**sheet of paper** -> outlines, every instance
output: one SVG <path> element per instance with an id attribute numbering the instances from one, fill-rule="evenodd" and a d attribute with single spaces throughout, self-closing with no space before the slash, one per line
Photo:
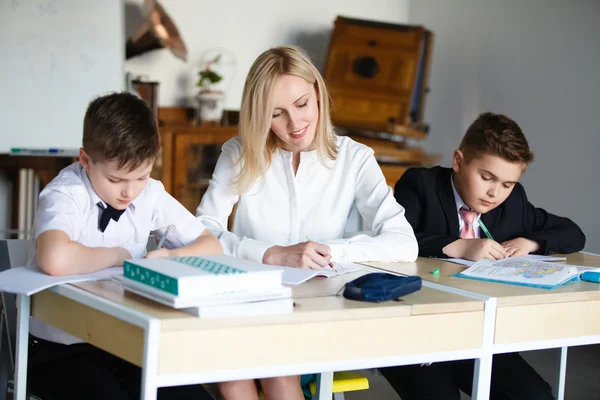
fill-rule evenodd
<path id="1" fill-rule="evenodd" d="M 45 273 L 36 265 L 32 265 L 27 267 L 19 267 L 10 269 L 0 273 L 0 291 L 24 295 L 31 295 L 48 288 L 62 284 L 111 279 L 113 275 L 123 274 L 123 267 L 118 267 L 108 268 L 95 273 L 64 276 L 51 276 Z"/>
<path id="2" fill-rule="evenodd" d="M 471 266 L 476 263 L 474 261 L 466 260 L 467 259 L 453 258 L 436 258 L 437 260 L 449 262 L 466 266 L 470 267 Z"/>
<path id="3" fill-rule="evenodd" d="M 556 262 L 559 261 L 566 261 L 567 257 L 560 257 L 550 256 L 540 255 L 530 254 L 525 256 L 519 257 L 520 258 L 533 261 Z"/>
<path id="4" fill-rule="evenodd" d="M 282 283 L 288 285 L 298 285 L 303 283 L 316 276 L 319 271 L 308 269 L 285 267 L 282 266 L 283 272 L 282 279 Z"/>
<path id="5" fill-rule="evenodd" d="M 335 269 L 328 267 L 322 270 L 318 271 L 317 277 L 318 276 L 332 277 L 335 276 L 342 275 L 364 269 L 362 266 L 356 264 L 350 263 L 340 263 L 334 262 L 333 264 Z"/>
<path id="6" fill-rule="evenodd" d="M 336 271 L 330 268 L 325 268 L 320 270 L 316 270 L 287 267 L 279 267 L 284 270 L 283 275 L 283 284 L 292 285 L 298 285 L 307 281 L 316 276 L 333 277 L 365 269 L 367 269 L 361 265 L 350 263 L 341 263 L 333 262 Z"/>
<path id="7" fill-rule="evenodd" d="M 591 271 L 600 270 L 600 268 L 596 267 L 584 266 L 575 266 L 577 269 L 579 273 L 581 273 L 587 271 Z"/>
<path id="8" fill-rule="evenodd" d="M 555 262 L 558 261 L 565 261 L 567 257 L 559 257 L 539 255 L 530 255 L 523 256 L 518 258 L 533 261 Z M 470 260 L 455 258 L 447 258 L 449 259 L 441 258 L 435 258 L 439 260 L 445 261 L 462 265 L 470 267 L 476 263 Z"/>

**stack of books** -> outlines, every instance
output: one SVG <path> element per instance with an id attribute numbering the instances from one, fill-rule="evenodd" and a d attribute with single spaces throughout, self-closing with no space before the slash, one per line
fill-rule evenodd
<path id="1" fill-rule="evenodd" d="M 226 317 L 288 313 L 293 311 L 293 303 L 291 289 L 282 285 L 282 269 L 224 255 L 214 256 L 160 258 L 152 259 L 130 260 L 125 261 L 122 283 L 125 289 L 158 302 L 187 312 L 202 318 Z"/>

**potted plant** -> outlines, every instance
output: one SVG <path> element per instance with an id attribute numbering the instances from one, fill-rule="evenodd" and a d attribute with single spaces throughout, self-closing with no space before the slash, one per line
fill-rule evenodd
<path id="1" fill-rule="evenodd" d="M 222 119 L 224 105 L 225 93 L 221 90 L 215 90 L 212 86 L 218 82 L 222 81 L 223 77 L 219 73 L 214 70 L 213 66 L 220 61 L 221 55 L 219 54 L 207 63 L 206 67 L 199 72 L 199 79 L 196 85 L 201 88 L 201 89 L 197 96 L 198 103 L 199 103 L 198 116 L 201 122 L 218 122 Z"/>

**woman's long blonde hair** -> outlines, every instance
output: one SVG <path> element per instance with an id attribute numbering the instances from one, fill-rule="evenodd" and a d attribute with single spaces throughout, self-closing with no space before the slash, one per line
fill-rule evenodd
<path id="1" fill-rule="evenodd" d="M 277 137 L 271 130 L 271 126 L 273 107 L 273 91 L 278 77 L 285 74 L 296 75 L 313 84 L 318 97 L 319 115 L 316 131 L 317 154 L 322 162 L 328 159 L 335 160 L 338 152 L 335 133 L 330 118 L 330 108 L 328 91 L 322 77 L 307 55 L 301 48 L 294 46 L 281 46 L 265 51 L 255 60 L 247 76 L 243 92 L 240 112 L 239 131 L 243 146 L 239 162 L 241 167 L 236 181 L 238 193 L 243 194 L 266 172 L 271 163 L 271 156 L 280 143 Z"/>

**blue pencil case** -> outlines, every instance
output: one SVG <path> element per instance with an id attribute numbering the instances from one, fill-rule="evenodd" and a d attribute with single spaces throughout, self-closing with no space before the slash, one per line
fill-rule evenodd
<path id="1" fill-rule="evenodd" d="M 394 300 L 398 298 L 420 290 L 422 286 L 422 281 L 420 277 L 416 276 L 398 276 L 386 273 L 370 273 L 347 283 L 344 290 L 343 295 L 347 299 L 370 302 L 382 302 L 390 300 Z"/>

